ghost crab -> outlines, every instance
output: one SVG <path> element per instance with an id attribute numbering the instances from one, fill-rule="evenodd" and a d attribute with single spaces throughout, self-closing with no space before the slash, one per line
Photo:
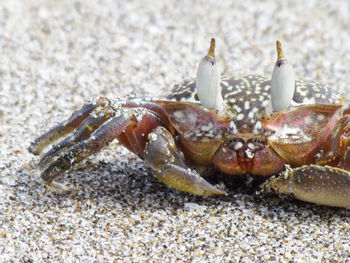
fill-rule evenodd
<path id="1" fill-rule="evenodd" d="M 55 177 L 77 163 L 106 146 L 115 139 L 144 160 L 158 180 L 176 189 L 197 195 L 206 196 L 225 194 L 224 191 L 210 184 L 193 167 L 210 166 L 233 176 L 252 174 L 268 179 L 262 186 L 263 191 L 291 194 L 298 199 L 323 205 L 346 207 L 350 207 L 350 109 L 344 109 L 340 95 L 321 84 L 295 79 L 293 69 L 284 56 L 279 42 L 277 40 L 277 51 L 278 57 L 271 79 L 253 75 L 238 77 L 220 77 L 215 58 L 215 40 L 212 39 L 208 55 L 203 58 L 199 65 L 196 79 L 184 81 L 174 87 L 171 93 L 165 100 L 132 98 L 115 100 L 101 98 L 94 100 L 72 114 L 69 119 L 57 125 L 39 137 L 31 144 L 29 151 L 35 154 L 43 153 L 39 165 L 42 172 L 41 177 L 48 186 L 56 190 L 63 187 L 54 181 Z M 60 138 L 68 136 L 44 153 L 44 149 Z"/>

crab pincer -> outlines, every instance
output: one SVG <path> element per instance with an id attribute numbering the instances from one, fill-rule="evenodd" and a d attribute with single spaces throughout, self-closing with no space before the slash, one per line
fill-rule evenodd
<path id="1" fill-rule="evenodd" d="M 288 194 L 297 199 L 321 205 L 341 207 L 349 207 L 350 201 L 350 173 L 342 169 L 328 166 L 310 165 L 306 165 L 293 169 L 289 169 L 285 171 L 279 176 L 271 178 L 260 187 L 267 192 L 271 192 L 279 194 Z"/>

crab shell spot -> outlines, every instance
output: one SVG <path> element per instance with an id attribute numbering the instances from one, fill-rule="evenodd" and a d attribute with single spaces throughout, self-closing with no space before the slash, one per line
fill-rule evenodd
<path id="1" fill-rule="evenodd" d="M 306 164 L 314 163 L 316 158 L 315 156 L 320 149 L 325 143 L 328 136 L 336 126 L 337 123 L 341 116 L 341 105 L 309 105 L 299 107 L 287 112 L 273 113 L 268 120 L 265 119 L 261 120 L 264 128 L 275 133 L 268 137 L 268 143 L 277 153 L 291 165 L 299 166 Z M 325 118 L 319 118 L 320 114 Z"/>

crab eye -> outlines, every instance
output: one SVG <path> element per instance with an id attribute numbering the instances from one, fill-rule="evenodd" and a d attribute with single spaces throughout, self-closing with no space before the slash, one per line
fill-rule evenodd
<path id="1" fill-rule="evenodd" d="M 271 103 L 274 111 L 281 111 L 287 109 L 291 103 L 294 94 L 295 88 L 295 76 L 293 68 L 288 62 L 284 56 L 281 46 L 280 42 L 276 40 L 277 52 L 278 57 L 273 70 L 271 81 Z"/>
<path id="2" fill-rule="evenodd" d="M 221 103 L 222 99 L 221 94 L 220 80 L 220 76 L 217 64 L 215 58 L 215 39 L 212 37 L 209 50 L 207 56 L 203 57 L 198 67 L 196 79 L 196 87 L 199 99 L 202 105 L 207 108 L 211 110 L 217 108 L 219 103 Z"/>

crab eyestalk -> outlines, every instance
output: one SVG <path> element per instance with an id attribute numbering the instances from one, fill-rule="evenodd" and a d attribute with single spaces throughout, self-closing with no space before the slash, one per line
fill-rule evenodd
<path id="1" fill-rule="evenodd" d="M 295 89 L 295 76 L 293 68 L 288 62 L 283 53 L 280 42 L 276 40 L 277 54 L 278 57 L 273 70 L 271 81 L 271 101 L 272 107 L 274 111 L 282 111 L 288 108 L 291 104 Z"/>
<path id="2" fill-rule="evenodd" d="M 207 56 L 203 57 L 198 67 L 196 79 L 196 87 L 198 95 L 200 101 L 203 106 L 210 110 L 216 109 L 220 113 L 222 110 L 223 104 L 223 100 L 221 94 L 220 78 L 220 74 L 218 68 L 215 57 L 215 39 L 212 37 L 209 50 Z"/>

